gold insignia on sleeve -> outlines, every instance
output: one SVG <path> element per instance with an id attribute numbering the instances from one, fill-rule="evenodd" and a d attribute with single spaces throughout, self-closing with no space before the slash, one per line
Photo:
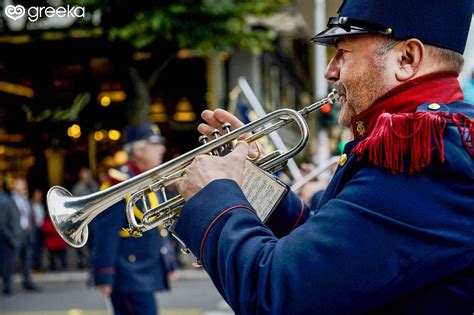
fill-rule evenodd
<path id="1" fill-rule="evenodd" d="M 357 121 L 356 124 L 356 130 L 360 136 L 361 136 L 365 135 L 366 129 L 365 131 L 364 122 L 362 121 Z"/>
<path id="2" fill-rule="evenodd" d="M 346 155 L 345 153 L 341 155 L 339 159 L 339 164 L 341 167 L 344 166 L 347 161 L 347 153 Z"/>

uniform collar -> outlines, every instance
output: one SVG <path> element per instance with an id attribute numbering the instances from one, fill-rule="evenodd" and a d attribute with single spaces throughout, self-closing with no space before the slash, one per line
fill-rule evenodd
<path id="1" fill-rule="evenodd" d="M 437 72 L 419 77 L 392 89 L 375 101 L 369 109 L 352 118 L 351 126 L 355 139 L 365 137 L 371 133 L 379 116 L 383 113 L 411 113 L 415 112 L 418 106 L 424 103 L 432 102 L 447 103 L 463 100 L 464 96 L 457 78 L 458 74 L 454 72 Z"/>
<path id="2" fill-rule="evenodd" d="M 144 172 L 144 171 L 139 168 L 136 164 L 130 161 L 127 164 L 128 170 L 133 174 L 140 174 Z"/>

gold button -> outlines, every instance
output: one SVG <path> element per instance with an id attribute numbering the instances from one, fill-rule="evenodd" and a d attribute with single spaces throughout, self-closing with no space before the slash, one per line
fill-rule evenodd
<path id="1" fill-rule="evenodd" d="M 168 231 L 165 229 L 161 229 L 160 232 L 161 237 L 167 237 L 168 235 Z"/>
<path id="2" fill-rule="evenodd" d="M 168 248 L 163 246 L 163 247 L 160 248 L 160 252 L 162 255 L 166 255 L 168 252 Z"/>
<path id="3" fill-rule="evenodd" d="M 195 268 L 201 268 L 203 266 L 200 260 L 196 259 L 196 261 L 192 263 L 192 266 Z"/>
<path id="4" fill-rule="evenodd" d="M 433 104 L 428 105 L 428 108 L 431 110 L 436 110 L 440 109 L 441 106 L 440 105 L 436 103 L 431 103 Z"/>
<path id="5" fill-rule="evenodd" d="M 347 154 L 342 154 L 340 157 L 339 161 L 339 165 L 342 166 L 344 166 L 347 161 Z"/>
<path id="6" fill-rule="evenodd" d="M 136 256 L 132 254 L 133 255 L 129 255 L 128 258 L 128 260 L 133 263 L 136 261 Z"/>

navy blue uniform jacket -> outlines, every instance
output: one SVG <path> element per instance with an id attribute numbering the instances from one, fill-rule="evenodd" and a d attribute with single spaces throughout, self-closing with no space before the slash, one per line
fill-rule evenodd
<path id="1" fill-rule="evenodd" d="M 409 175 L 402 173 L 395 174 L 352 156 L 337 171 L 319 205 L 319 211 L 310 217 L 309 209 L 291 192 L 287 195 L 265 225 L 257 217 L 237 184 L 230 180 L 214 180 L 185 204 L 176 227 L 176 232 L 195 254 L 200 257 L 215 286 L 237 314 L 359 314 L 363 313 L 386 314 L 461 314 L 472 315 L 474 310 L 474 169 L 473 160 L 461 142 L 458 130 L 449 125 L 444 132 L 446 163 L 433 162 L 424 172 Z M 473 117 L 472 105 L 459 102 L 441 108 L 449 112 L 457 111 Z M 347 144 L 345 151 L 348 155 L 357 140 Z M 424 104 L 418 110 L 424 109 L 429 104 Z"/>
<path id="2" fill-rule="evenodd" d="M 141 238 L 127 237 L 122 229 L 128 227 L 125 211 L 125 201 L 121 201 L 103 212 L 92 222 L 92 238 L 93 244 L 92 265 L 95 285 L 112 285 L 115 290 L 122 292 L 150 292 L 168 289 L 167 273 L 174 269 L 175 263 L 168 237 L 162 237 L 157 228 L 144 234 Z"/>

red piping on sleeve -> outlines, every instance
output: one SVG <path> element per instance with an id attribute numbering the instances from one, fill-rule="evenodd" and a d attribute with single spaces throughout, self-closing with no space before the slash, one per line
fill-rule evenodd
<path id="1" fill-rule="evenodd" d="M 115 268 L 111 267 L 107 267 L 109 268 L 99 268 L 94 270 L 95 273 L 98 274 L 111 274 L 115 272 Z"/>
<path id="2" fill-rule="evenodd" d="M 301 219 L 304 212 L 304 203 L 305 202 L 301 201 L 301 210 L 297 220 L 293 227 L 290 230 L 290 232 L 294 230 L 298 225 Z"/>
<path id="3" fill-rule="evenodd" d="M 243 205 L 238 205 L 226 209 L 217 216 L 214 219 L 207 228 L 203 236 L 201 243 L 199 255 L 199 259 L 203 267 L 205 269 L 202 257 L 203 253 L 204 244 L 207 237 L 212 227 L 222 216 L 228 212 L 237 208 L 244 208 L 251 211 L 254 213 L 256 212 L 250 207 Z"/>

